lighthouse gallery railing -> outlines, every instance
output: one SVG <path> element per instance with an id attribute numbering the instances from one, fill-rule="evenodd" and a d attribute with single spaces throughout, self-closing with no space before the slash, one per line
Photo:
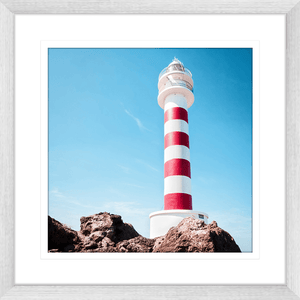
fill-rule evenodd
<path id="1" fill-rule="evenodd" d="M 167 81 L 167 83 L 159 90 L 159 94 L 161 92 L 165 89 L 171 86 L 181 86 L 187 88 L 193 92 L 193 88 L 192 85 L 185 81 L 179 80 L 173 80 L 173 82 L 171 81 Z"/>

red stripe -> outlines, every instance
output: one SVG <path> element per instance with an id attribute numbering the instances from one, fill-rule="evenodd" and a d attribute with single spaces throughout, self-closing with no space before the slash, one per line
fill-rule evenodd
<path id="1" fill-rule="evenodd" d="M 186 121 L 188 124 L 188 114 L 187 110 L 181 107 L 173 107 L 169 109 L 164 113 L 164 123 L 165 123 L 169 120 L 180 119 Z"/>
<path id="2" fill-rule="evenodd" d="M 188 160 L 184 159 L 171 159 L 164 164 L 164 176 L 165 178 L 169 176 L 179 175 L 186 176 L 190 178 L 191 178 L 190 166 L 190 162 Z"/>
<path id="3" fill-rule="evenodd" d="M 171 132 L 165 135 L 164 140 L 164 146 L 165 150 L 168 146 L 175 145 L 181 145 L 185 146 L 189 148 L 189 138 L 188 134 L 184 133 L 185 132 L 173 131 L 175 132 Z"/>
<path id="4" fill-rule="evenodd" d="M 190 194 L 180 193 L 172 193 L 164 196 L 164 210 L 179 209 L 185 209 L 192 210 L 192 197 Z"/>

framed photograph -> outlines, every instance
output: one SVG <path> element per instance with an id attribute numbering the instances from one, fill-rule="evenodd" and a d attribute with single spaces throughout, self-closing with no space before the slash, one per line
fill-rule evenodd
<path id="1" fill-rule="evenodd" d="M 75 42 L 43 41 L 41 45 L 42 57 L 42 101 L 42 136 L 49 139 L 42 139 L 42 187 L 42 215 L 49 215 L 54 226 L 56 221 L 67 224 L 81 236 L 84 226 L 80 218 L 102 212 L 120 215 L 124 223 L 129 222 L 139 234 L 148 239 L 153 239 L 164 235 L 184 217 L 196 218 L 195 226 L 203 220 L 208 224 L 216 221 L 218 226 L 230 234 L 235 239 L 222 248 L 215 247 L 220 243 L 215 241 L 207 248 L 209 242 L 192 241 L 193 246 L 175 245 L 173 251 L 168 245 L 168 252 L 214 251 L 218 252 L 243 251 L 236 256 L 240 259 L 259 257 L 259 117 L 259 42 L 254 42 L 158 42 L 93 42 Z M 102 224 L 104 232 L 100 234 L 98 225 L 95 244 L 86 238 L 83 246 L 60 245 L 55 242 L 56 235 L 48 232 L 53 242 L 47 249 L 43 247 L 42 257 L 56 259 L 64 252 L 102 253 L 96 258 L 107 259 L 103 252 L 114 252 L 108 256 L 114 258 L 121 256 L 113 253 L 124 251 L 123 259 L 128 251 L 155 252 L 146 257 L 157 259 L 167 241 L 162 244 L 160 239 L 151 246 L 154 241 L 147 240 L 147 247 L 141 239 L 139 251 L 129 240 L 137 234 L 128 230 L 126 246 L 122 241 L 123 237 L 112 236 L 103 240 L 106 230 Z M 195 101 L 190 109 L 166 108 L 175 111 L 187 112 L 190 120 L 170 119 L 163 125 L 164 113 L 156 100 L 175 90 L 187 94 L 183 98 Z M 190 139 L 189 145 L 171 145 L 164 150 L 164 137 L 172 136 L 173 132 L 181 132 Z M 172 192 L 180 183 L 172 186 L 172 180 L 179 180 L 193 184 L 185 193 L 167 193 L 164 206 L 163 188 Z M 178 79 L 165 83 L 167 76 L 182 76 L 191 83 Z M 179 177 L 177 164 L 181 163 L 178 157 L 182 157 L 184 175 Z M 47 236 L 47 225 L 43 216 L 41 227 L 43 236 Z M 157 89 L 158 73 L 161 73 L 159 83 L 166 88 Z M 170 196 L 178 197 L 177 202 L 168 200 Z M 165 71 L 163 62 L 172 64 Z M 122 227 L 115 227 L 114 232 L 123 231 Z M 211 217 L 206 221 L 202 210 Z M 85 140 L 87 132 L 92 145 Z M 90 115 L 91 123 L 82 115 Z M 167 172 L 164 185 L 164 164 Z M 174 106 L 179 100 L 174 98 Z M 90 237 L 86 230 L 84 236 Z M 179 253 L 178 258 L 185 258 Z M 91 238 L 94 242 L 94 233 Z"/>
<path id="2" fill-rule="evenodd" d="M 145 299 L 170 298 L 175 299 L 185 296 L 196 299 L 204 296 L 208 299 L 269 299 L 299 299 L 299 205 L 297 201 L 299 193 L 297 170 L 299 164 L 298 151 L 298 129 L 299 61 L 299 2 L 289 3 L 278 3 L 270 8 L 267 3 L 261 3 L 259 7 L 253 3 L 233 3 L 214 8 L 209 5 L 190 3 L 195 9 L 187 11 L 186 4 L 175 2 L 170 10 L 157 3 L 147 8 L 138 3 L 130 3 L 130 9 L 121 5 L 96 7 L 91 3 L 77 3 L 64 7 L 48 1 L 46 8 L 41 2 L 34 4 L 9 2 L 0 3 L 1 36 L 5 42 L 0 45 L 1 79 L 1 149 L 1 207 L 4 213 L 1 219 L 1 238 L 7 242 L 1 246 L 1 296 L 22 299 L 36 297 L 40 298 L 69 299 L 87 297 L 95 300 L 100 294 L 103 299 L 139 299 L 142 294 Z M 257 248 L 252 248 L 242 259 L 234 256 L 172 257 L 164 256 L 154 259 L 147 256 L 115 257 L 92 257 L 93 253 L 87 253 L 86 257 L 55 256 L 65 254 L 47 253 L 44 248 L 46 236 L 43 230 L 44 219 L 40 217 L 45 211 L 44 191 L 48 189 L 43 176 L 43 142 L 43 98 L 49 90 L 43 79 L 43 55 L 51 49 L 175 49 L 242 48 L 242 43 L 259 55 L 259 67 L 254 66 L 254 91 L 258 110 L 253 110 L 259 121 L 257 127 L 262 149 L 258 154 L 260 164 L 254 180 L 258 182 L 258 191 L 257 219 L 253 224 Z M 126 116 L 133 121 L 140 130 L 150 130 L 121 102 Z M 240 26 L 225 15 L 200 16 L 196 14 L 219 13 L 250 13 L 259 15 L 236 15 Z M 166 38 L 160 28 L 180 21 L 183 25 Z M 51 191 L 59 198 L 61 191 L 53 184 Z M 60 15 L 58 13 L 93 13 L 93 15 Z M 59 57 L 52 51 L 55 62 L 52 66 L 60 66 Z M 194 39 L 195 28 L 206 28 Z M 74 54 L 65 53 L 64 62 Z M 124 15 L 102 15 L 121 12 Z M 162 12 L 168 15 L 149 15 Z M 219 30 L 217 24 L 222 25 L 223 32 Z M 182 15 L 169 15 L 180 11 Z M 91 51 L 87 51 L 87 55 L 96 55 Z M 29 16 L 34 12 L 42 15 Z M 59 138 L 59 127 L 55 135 Z M 106 26 L 108 30 L 98 31 Z M 269 14 L 260 17 L 259 13 Z M 189 32 L 188 25 L 194 28 Z M 286 75 L 286 88 L 283 82 Z M 29 227 L 31 236 L 27 236 Z"/>

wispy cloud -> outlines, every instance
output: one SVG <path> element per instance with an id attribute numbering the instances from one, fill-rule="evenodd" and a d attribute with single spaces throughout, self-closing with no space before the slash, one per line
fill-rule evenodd
<path id="1" fill-rule="evenodd" d="M 111 212 L 112 213 L 121 214 L 123 218 L 125 216 L 140 215 L 147 215 L 147 211 L 141 207 L 141 205 L 137 202 L 127 202 L 121 201 L 123 202 L 116 201 L 118 202 L 108 202 L 103 205 L 103 208 L 106 210 Z"/>
<path id="2" fill-rule="evenodd" d="M 132 170 L 129 168 L 118 164 L 116 165 L 122 169 L 124 173 L 128 174 L 132 173 Z"/>
<path id="3" fill-rule="evenodd" d="M 127 186 L 130 186 L 143 189 L 146 188 L 144 186 L 140 186 L 135 184 L 126 183 Z"/>
<path id="4" fill-rule="evenodd" d="M 131 117 L 137 124 L 140 130 L 142 131 L 146 130 L 150 132 L 152 131 L 150 130 L 143 125 L 139 118 L 138 118 L 131 114 L 128 110 L 124 109 L 125 113 Z"/>
<path id="5" fill-rule="evenodd" d="M 126 197 L 126 193 L 123 192 L 118 189 L 118 187 L 113 186 L 115 187 L 113 187 L 111 186 L 107 188 L 107 192 L 110 192 L 108 193 L 113 194 L 121 198 L 122 199 L 124 199 Z"/>
<path id="6" fill-rule="evenodd" d="M 142 160 L 139 159 L 135 160 L 139 163 L 143 164 L 145 166 L 150 169 L 154 171 L 158 172 L 160 171 L 146 162 Z"/>
<path id="7" fill-rule="evenodd" d="M 50 191 L 48 192 L 56 197 L 61 198 L 65 198 L 65 196 L 60 192 L 59 191 L 57 188 L 54 188 Z"/>
<path id="8" fill-rule="evenodd" d="M 73 197 L 69 195 L 64 194 L 59 191 L 58 188 L 54 188 L 48 192 L 56 198 L 64 198 L 60 200 L 60 205 L 63 205 L 63 203 L 67 203 L 81 207 L 86 208 L 91 208 L 95 210 L 99 210 L 101 208 L 96 206 L 85 204 L 85 202 L 83 201 L 78 201 Z"/>
<path id="9" fill-rule="evenodd" d="M 75 200 L 71 200 L 70 199 L 66 200 L 67 202 L 80 207 L 87 208 L 91 208 L 95 211 L 100 211 L 101 209 L 101 207 L 90 205 L 82 204 L 85 202 L 80 202 Z"/>

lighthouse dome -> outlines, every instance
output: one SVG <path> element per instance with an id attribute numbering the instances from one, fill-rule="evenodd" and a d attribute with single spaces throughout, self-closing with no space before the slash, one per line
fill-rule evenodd
<path id="1" fill-rule="evenodd" d="M 175 57 L 171 63 L 170 63 L 166 69 L 167 72 L 175 71 L 176 70 L 184 72 L 185 69 L 183 63 L 182 63 L 176 58 Z"/>
<path id="2" fill-rule="evenodd" d="M 173 60 L 169 65 L 169 66 L 173 64 L 179 64 L 183 66 L 183 64 L 180 60 L 179 62 L 179 58 L 178 60 L 175 56 Z"/>

